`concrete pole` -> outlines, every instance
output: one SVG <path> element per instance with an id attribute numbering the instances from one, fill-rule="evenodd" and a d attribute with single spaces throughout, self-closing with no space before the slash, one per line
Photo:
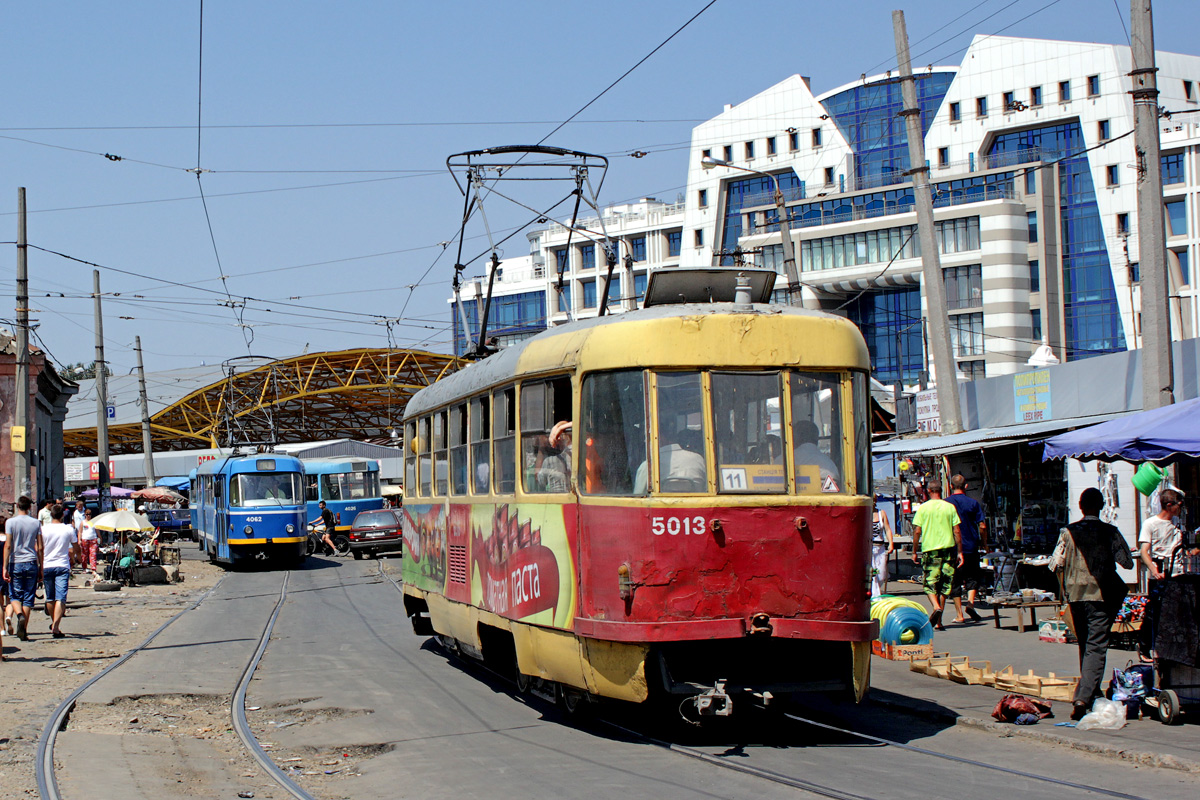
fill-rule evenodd
<path id="1" fill-rule="evenodd" d="M 18 187 L 18 200 L 16 316 L 15 403 L 13 426 L 23 428 L 24 447 L 14 449 L 13 503 L 20 495 L 30 495 L 30 474 L 29 443 L 32 433 L 29 416 L 29 315 L 28 280 L 28 254 L 26 220 L 26 196 L 24 187 Z"/>
<path id="2" fill-rule="evenodd" d="M 929 332 L 935 371 L 941 430 L 944 435 L 963 431 L 956 374 L 945 301 L 945 290 L 934 226 L 932 202 L 915 82 L 911 68 L 904 12 L 896 9 L 893 13 L 894 34 L 901 80 L 902 94 L 905 108 L 900 113 L 905 119 L 914 196 L 922 258 L 923 274 L 922 282 L 928 305 Z"/>
<path id="3" fill-rule="evenodd" d="M 97 444 L 99 509 L 101 513 L 112 510 L 110 490 L 108 426 L 107 421 L 107 373 L 104 350 L 100 285 L 100 272 L 94 269 L 93 278 L 94 317 L 95 331 L 95 383 L 97 399 Z"/>
<path id="4" fill-rule="evenodd" d="M 135 347 L 137 355 L 137 366 L 139 378 L 139 397 L 141 412 L 142 439 L 144 459 L 144 470 L 148 487 L 156 484 L 151 436 L 150 418 L 145 380 L 140 336 L 136 336 L 135 341 Z"/>
<path id="5" fill-rule="evenodd" d="M 1159 132 L 1158 99 L 1151 4 L 1150 0 L 1131 0 L 1132 95 L 1134 100 L 1136 157 L 1138 174 L 1137 197 L 1140 277 L 1141 281 L 1143 410 L 1153 409 L 1174 403 L 1168 279 L 1165 243 Z"/>

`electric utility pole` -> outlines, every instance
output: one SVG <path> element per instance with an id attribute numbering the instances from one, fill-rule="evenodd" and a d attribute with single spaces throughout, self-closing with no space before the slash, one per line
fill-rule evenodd
<path id="1" fill-rule="evenodd" d="M 1150 0 L 1131 0 L 1132 95 L 1135 113 L 1135 140 L 1138 181 L 1137 201 L 1142 318 L 1142 334 L 1143 410 L 1174 404 L 1169 299 L 1169 285 L 1167 277 L 1159 133 L 1158 97 L 1151 4 Z"/>
<path id="2" fill-rule="evenodd" d="M 15 373 L 15 413 L 10 436 L 11 447 L 14 453 L 13 498 L 14 505 L 19 496 L 30 494 L 30 464 L 28 448 L 29 422 L 29 322 L 27 220 L 25 187 L 18 187 L 17 271 L 16 314 L 17 321 Z"/>
<path id="3" fill-rule="evenodd" d="M 142 441 L 144 460 L 144 470 L 148 486 L 154 486 L 156 482 L 151 437 L 150 418 L 144 372 L 142 352 L 139 335 L 135 339 L 135 348 L 137 355 L 137 366 L 139 378 L 139 395 L 141 414 Z"/>
<path id="4" fill-rule="evenodd" d="M 94 365 L 97 402 L 97 444 L 99 509 L 101 513 L 112 510 L 110 491 L 108 426 L 107 421 L 107 370 L 104 352 L 100 282 L 100 270 L 93 270 L 93 285 L 95 337 L 95 360 Z"/>
<path id="5" fill-rule="evenodd" d="M 914 77 L 911 68 L 905 18 L 902 10 L 894 10 L 892 16 L 904 107 L 900 114 L 905 120 L 914 197 L 923 267 L 922 282 L 926 298 L 933 359 L 937 377 L 936 384 L 941 430 L 944 435 L 963 431 L 956 374 L 945 300 L 945 290 L 934 226 L 931 189 L 924 151 L 923 135 Z"/>

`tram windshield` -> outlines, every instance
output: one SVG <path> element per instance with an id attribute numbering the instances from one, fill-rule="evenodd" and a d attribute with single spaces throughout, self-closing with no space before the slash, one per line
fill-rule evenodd
<path id="1" fill-rule="evenodd" d="M 302 492 L 302 482 L 300 473 L 262 473 L 260 474 L 240 474 L 233 476 L 230 482 L 230 505 L 242 507 L 264 507 L 290 505 L 295 505 L 301 502 Z"/>

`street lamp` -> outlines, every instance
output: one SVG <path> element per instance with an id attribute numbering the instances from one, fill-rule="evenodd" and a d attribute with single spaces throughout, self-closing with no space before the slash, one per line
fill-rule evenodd
<path id="1" fill-rule="evenodd" d="M 774 185 L 774 201 L 778 211 L 782 243 L 785 273 L 788 283 L 788 304 L 793 305 L 794 293 L 799 287 L 798 269 L 792 240 L 790 234 L 790 227 L 783 194 L 778 179 L 774 174 L 736 165 L 724 160 L 717 159 L 709 155 L 702 158 L 700 162 L 703 169 L 708 171 L 716 167 L 724 167 L 740 171 L 769 177 Z"/>

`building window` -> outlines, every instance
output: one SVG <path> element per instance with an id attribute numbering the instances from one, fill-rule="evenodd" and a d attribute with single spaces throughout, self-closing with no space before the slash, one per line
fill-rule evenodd
<path id="1" fill-rule="evenodd" d="M 704 247 L 704 233 L 703 229 L 695 229 L 694 232 L 694 245 L 697 247 Z"/>
<path id="2" fill-rule="evenodd" d="M 1036 169 L 1029 169 L 1025 171 L 1025 195 L 1035 195 L 1037 188 L 1037 181 L 1036 179 L 1037 173 Z"/>
<path id="3" fill-rule="evenodd" d="M 1186 285 L 1190 284 L 1188 250 L 1185 248 L 1170 251 L 1178 258 L 1182 279 L 1182 283 Z"/>
<path id="4" fill-rule="evenodd" d="M 581 282 L 582 296 L 582 307 L 585 309 L 597 308 L 597 293 L 595 280 L 588 280 Z"/>
<path id="5" fill-rule="evenodd" d="M 811 142 L 813 148 L 818 148 L 822 146 L 822 128 L 813 128 L 811 131 Z"/>
<path id="6" fill-rule="evenodd" d="M 824 167 L 824 182 L 826 186 L 832 185 L 834 182 L 834 167 Z"/>
<path id="7" fill-rule="evenodd" d="M 585 270 L 594 268 L 596 265 L 596 249 L 594 244 L 588 244 L 580 247 L 579 251 L 580 255 L 581 269 Z"/>
<path id="8" fill-rule="evenodd" d="M 1125 235 L 1129 234 L 1129 213 L 1118 213 L 1116 216 L 1116 227 L 1118 235 Z"/>
<path id="9" fill-rule="evenodd" d="M 940 168 L 946 168 L 949 163 L 949 147 L 940 147 L 938 150 L 938 164 Z"/>
<path id="10" fill-rule="evenodd" d="M 1135 284 L 1140 281 L 1140 265 L 1137 263 L 1131 263 L 1129 266 L 1130 281 Z M 1140 315 L 1138 326 L 1140 327 Z"/>
<path id="11" fill-rule="evenodd" d="M 959 122 L 961 119 L 961 108 L 959 102 L 952 102 L 949 106 L 949 114 L 951 122 Z"/>
<path id="12" fill-rule="evenodd" d="M 1119 165 L 1106 165 L 1106 176 L 1107 186 L 1112 187 L 1119 185 Z"/>
<path id="13" fill-rule="evenodd" d="M 1180 236 L 1187 235 L 1186 200 L 1177 200 L 1165 203 L 1165 216 L 1167 224 L 1167 232 L 1169 236 Z"/>
<path id="14" fill-rule="evenodd" d="M 643 262 L 647 260 L 646 238 L 643 234 L 642 236 L 632 237 L 628 242 L 631 257 L 634 262 Z"/>
<path id="15" fill-rule="evenodd" d="M 975 360 L 958 362 L 957 366 L 958 370 L 967 380 L 972 381 L 981 380 L 986 377 L 985 361 L 981 359 Z"/>
<path id="16" fill-rule="evenodd" d="M 1042 96 L 1042 86 L 1035 86 L 1030 88 L 1030 105 L 1034 107 L 1038 107 L 1042 105 L 1043 101 Z"/>
<path id="17" fill-rule="evenodd" d="M 937 222 L 935 226 L 935 238 L 938 243 L 940 253 L 947 254 L 980 250 L 979 216 L 968 217 Z"/>
<path id="18" fill-rule="evenodd" d="M 571 309 L 571 285 L 567 283 L 563 285 L 561 293 L 560 294 L 556 285 L 554 291 L 557 298 L 557 310 L 560 312 L 569 312 Z"/>
<path id="19" fill-rule="evenodd" d="M 641 307 L 644 299 L 647 285 L 647 274 L 643 272 L 634 274 L 634 299 L 637 307 Z"/>
<path id="20" fill-rule="evenodd" d="M 1094 97 L 1100 95 L 1100 79 L 1099 75 L 1093 75 L 1087 77 L 1088 97 Z"/>
<path id="21" fill-rule="evenodd" d="M 976 111 L 977 117 L 986 117 L 988 114 L 988 106 L 986 97 L 978 97 L 976 100 Z"/>
<path id="22" fill-rule="evenodd" d="M 1106 141 L 1111 138 L 1110 129 L 1111 131 L 1110 121 L 1106 119 L 1098 121 L 1097 125 L 1099 141 Z"/>
<path id="23" fill-rule="evenodd" d="M 947 268 L 943 270 L 947 309 L 954 310 L 982 307 L 981 270 L 981 265 L 973 265 Z"/>
<path id="24" fill-rule="evenodd" d="M 732 145 L 725 145 L 723 148 L 723 160 L 728 162 L 733 160 L 733 150 Z"/>
<path id="25" fill-rule="evenodd" d="M 1071 100 L 1070 81 L 1060 81 L 1058 85 L 1060 103 L 1061 102 L 1065 103 Z"/>
<path id="26" fill-rule="evenodd" d="M 699 189 L 698 192 L 698 204 L 700 208 L 706 208 L 708 205 L 708 193 L 707 189 Z"/>
<path id="27" fill-rule="evenodd" d="M 712 149 L 703 149 L 702 152 L 702 159 L 712 159 Z"/>
<path id="28" fill-rule="evenodd" d="M 566 248 L 561 248 L 554 250 L 554 254 L 557 272 L 561 273 L 570 271 L 568 252 Z"/>
<path id="29" fill-rule="evenodd" d="M 950 316 L 950 330 L 953 350 L 956 357 L 984 355 L 983 342 L 983 312 L 977 312 Z"/>
<path id="30" fill-rule="evenodd" d="M 1178 152 L 1161 156 L 1162 180 L 1163 185 L 1179 184 L 1185 182 L 1184 167 L 1184 152 Z"/>
<path id="31" fill-rule="evenodd" d="M 1190 80 L 1183 80 L 1183 86 L 1185 98 L 1188 101 L 1195 101 L 1194 93 L 1193 82 Z"/>
<path id="32" fill-rule="evenodd" d="M 668 257 L 677 257 L 681 255 L 682 230 L 671 231 L 666 234 L 667 242 L 667 253 Z"/>
<path id="33" fill-rule="evenodd" d="M 1027 218 L 1029 234 L 1029 243 L 1038 243 L 1038 232 L 1037 211 L 1033 212 L 1027 212 Z"/>
<path id="34" fill-rule="evenodd" d="M 793 152 L 797 151 L 799 148 L 798 142 L 799 133 L 795 131 L 791 131 L 788 136 L 789 150 Z"/>
<path id="35" fill-rule="evenodd" d="M 752 160 L 755 156 L 755 149 L 753 141 L 748 141 L 744 143 L 744 156 L 746 160 Z"/>
<path id="36" fill-rule="evenodd" d="M 1030 291 L 1035 292 L 1040 291 L 1040 264 L 1038 260 L 1030 260 L 1029 263 L 1030 287 Z"/>
<path id="37" fill-rule="evenodd" d="M 1009 111 L 1017 110 L 1015 108 L 1016 103 L 1014 91 L 1008 91 L 1003 93 L 1003 102 L 1004 110 Z"/>
<path id="38" fill-rule="evenodd" d="M 1042 324 L 1042 315 L 1040 309 L 1031 309 L 1031 338 L 1035 343 L 1040 341 L 1043 337 Z"/>
<path id="39" fill-rule="evenodd" d="M 766 150 L 768 156 L 773 156 L 777 154 L 776 145 L 776 137 L 768 137 L 766 140 Z"/>

